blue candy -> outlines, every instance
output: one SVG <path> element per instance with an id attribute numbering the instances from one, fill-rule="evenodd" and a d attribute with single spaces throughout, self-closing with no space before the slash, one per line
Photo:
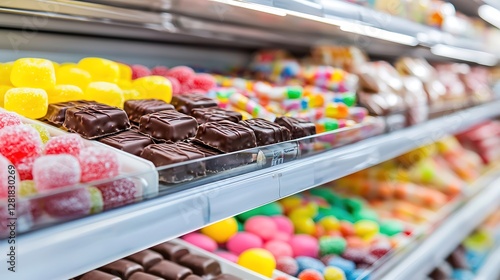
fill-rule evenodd
<path id="1" fill-rule="evenodd" d="M 355 263 L 351 261 L 345 259 L 341 257 L 332 257 L 328 262 L 328 266 L 332 266 L 337 267 L 343 270 L 347 277 L 350 278 L 350 275 L 355 271 L 356 267 Z"/>
<path id="2" fill-rule="evenodd" d="M 453 271 L 452 278 L 456 280 L 471 280 L 475 279 L 475 277 L 474 273 L 468 270 L 460 269 L 454 269 Z"/>
<path id="3" fill-rule="evenodd" d="M 370 280 L 370 275 L 369 271 L 360 269 L 356 269 L 348 276 L 348 280 Z"/>
<path id="4" fill-rule="evenodd" d="M 299 273 L 306 269 L 313 269 L 321 273 L 323 273 L 325 266 L 320 260 L 314 258 L 302 256 L 303 257 L 297 257 L 296 259 L 299 269 Z"/>

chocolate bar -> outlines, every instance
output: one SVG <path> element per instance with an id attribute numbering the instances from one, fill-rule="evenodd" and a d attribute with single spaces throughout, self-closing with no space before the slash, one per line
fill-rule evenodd
<path id="1" fill-rule="evenodd" d="M 271 122 L 264 119 L 248 119 L 239 123 L 253 130 L 255 134 L 258 146 L 262 146 L 276 143 L 291 140 L 291 134 L 289 130 L 285 127 Z"/>
<path id="2" fill-rule="evenodd" d="M 296 139 L 316 134 L 316 128 L 314 124 L 308 121 L 296 118 L 290 117 L 279 117 L 274 121 L 279 125 L 287 128 L 291 133 L 291 139 Z"/>
<path id="3" fill-rule="evenodd" d="M 44 118 L 43 119 L 50 123 L 55 125 L 60 126 L 64 123 L 66 111 L 67 109 L 72 108 L 77 106 L 95 104 L 97 103 L 93 101 L 86 101 L 82 100 L 80 101 L 73 101 L 63 102 L 50 104 L 49 103 L 47 112 Z"/>
<path id="4" fill-rule="evenodd" d="M 204 108 L 217 107 L 217 103 L 214 99 L 198 94 L 185 94 L 183 95 L 177 95 L 173 96 L 171 103 L 176 109 L 178 111 L 185 114 L 191 114 L 192 110 L 196 108 Z"/>
<path id="5" fill-rule="evenodd" d="M 107 136 L 98 140 L 98 141 L 118 149 L 138 156 L 142 153 L 143 149 L 149 145 L 154 144 L 153 140 L 151 138 L 140 133 L 135 130 L 127 130 L 113 135 Z"/>
<path id="6" fill-rule="evenodd" d="M 65 118 L 63 126 L 70 131 L 75 132 L 86 138 L 91 139 L 108 135 L 129 129 L 131 125 L 125 112 L 118 108 L 102 104 L 92 104 L 88 105 L 83 105 L 70 108 L 66 110 Z"/>
<path id="7" fill-rule="evenodd" d="M 243 280 L 243 279 L 230 274 L 222 274 L 218 276 L 214 278 L 212 279 L 214 280 Z"/>
<path id="8" fill-rule="evenodd" d="M 208 146 L 224 152 L 231 152 L 256 147 L 256 139 L 254 131 L 242 125 L 225 120 L 215 123 L 206 123 L 199 126 L 195 139 L 200 142 Z"/>
<path id="9" fill-rule="evenodd" d="M 215 108 L 196 108 L 191 110 L 191 116 L 197 119 L 198 124 L 202 124 L 208 122 L 218 122 L 224 120 L 226 120 L 237 123 L 243 119 L 241 113 L 236 112 L 214 107 Z"/>
<path id="10" fill-rule="evenodd" d="M 159 253 L 163 256 L 164 259 L 176 262 L 183 256 L 189 253 L 189 252 L 185 247 L 169 242 L 165 242 L 163 243 L 155 246 L 151 248 L 150 249 Z"/>
<path id="11" fill-rule="evenodd" d="M 140 120 L 140 124 L 139 128 L 141 133 L 147 134 L 156 139 L 160 139 L 174 141 L 178 141 L 193 137 L 196 133 L 197 127 L 198 125 L 196 121 L 193 117 L 183 114 L 173 110 L 168 110 L 142 116 Z"/>
<path id="12" fill-rule="evenodd" d="M 191 270 L 185 267 L 179 265 L 173 262 L 162 260 L 148 270 L 148 273 L 164 278 L 166 280 L 183 280 L 193 273 Z"/>
<path id="13" fill-rule="evenodd" d="M 95 270 L 91 270 L 93 271 L 88 272 L 77 278 L 77 279 L 82 280 L 121 280 L 121 278 L 114 275 L 109 274 L 101 271 Z"/>
<path id="14" fill-rule="evenodd" d="M 162 255 L 154 251 L 147 249 L 131 255 L 125 258 L 127 259 L 134 262 L 139 264 L 147 270 L 148 269 L 154 265 L 162 260 Z"/>
<path id="15" fill-rule="evenodd" d="M 186 254 L 180 259 L 178 263 L 183 266 L 187 267 L 192 270 L 194 274 L 207 278 L 212 278 L 216 276 L 221 274 L 221 268 L 219 263 L 213 259 L 198 255 Z"/>
<path id="16" fill-rule="evenodd" d="M 191 275 L 189 276 L 184 280 L 202 280 L 204 279 L 196 275 Z"/>
<path id="17" fill-rule="evenodd" d="M 204 161 L 207 172 L 216 173 L 223 171 L 228 170 L 248 164 L 252 162 L 253 158 L 251 153 L 243 153 L 225 154 L 222 152 L 213 148 L 194 142 L 190 143 L 201 152 L 205 155 L 208 159 Z"/>
<path id="18" fill-rule="evenodd" d="M 155 275 L 150 274 L 142 272 L 137 272 L 128 278 L 128 280 L 164 280 L 164 279 Z M 188 279 L 187 277 L 186 279 Z"/>
<path id="19" fill-rule="evenodd" d="M 166 110 L 175 110 L 174 106 L 163 101 L 158 99 L 144 99 L 140 100 L 129 100 L 124 103 L 124 109 L 128 116 L 131 122 L 138 123 L 140 122 L 140 118 L 145 115 L 148 114 Z"/>
<path id="20" fill-rule="evenodd" d="M 128 279 L 130 276 L 136 272 L 140 272 L 144 271 L 143 267 L 136 263 L 127 260 L 121 259 L 101 267 L 99 270 L 103 271 L 110 274 L 115 275 L 119 277 L 124 279 Z"/>

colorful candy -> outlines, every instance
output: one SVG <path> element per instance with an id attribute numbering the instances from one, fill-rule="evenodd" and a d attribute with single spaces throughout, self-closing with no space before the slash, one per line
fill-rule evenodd
<path id="1" fill-rule="evenodd" d="M 19 125 L 15 126 L 10 126 L 0 129 L 0 144 L 0 153 L 10 161 L 15 164 L 23 159 L 27 157 L 36 157 L 40 155 L 42 150 L 42 142 L 39 134 L 34 128 L 24 125 Z"/>
<path id="2" fill-rule="evenodd" d="M 47 156 L 42 156 L 34 161 L 33 168 L 33 178 L 36 186 L 39 191 L 44 191 L 74 185 L 80 182 L 81 174 L 80 164 L 74 156 L 68 155 L 45 155 Z"/>
<path id="3" fill-rule="evenodd" d="M 299 234 L 292 237 L 290 241 L 290 245 L 291 245 L 293 251 L 294 257 L 302 256 L 306 256 L 314 258 L 318 257 L 319 253 L 319 245 L 317 239 L 308 235 L 303 234 Z"/>
<path id="4" fill-rule="evenodd" d="M 95 101 L 112 106 L 121 108 L 123 107 L 124 99 L 123 92 L 116 84 L 107 82 L 93 82 L 88 85 L 85 91 L 85 99 Z"/>
<path id="5" fill-rule="evenodd" d="M 65 85 L 59 84 L 54 87 L 54 88 L 47 90 L 48 98 L 48 102 L 51 103 L 56 103 L 77 100 L 83 100 L 84 98 L 84 92 L 78 86 L 72 85 Z"/>
<path id="6" fill-rule="evenodd" d="M 103 205 L 103 209 L 105 210 L 129 204 L 135 202 L 137 198 L 141 197 L 142 193 L 140 192 L 141 188 L 138 188 L 133 180 L 126 178 L 116 180 L 108 183 L 97 185 L 96 188 L 100 191 L 102 198 Z"/>
<path id="7" fill-rule="evenodd" d="M 281 257 L 277 259 L 277 269 L 283 272 L 293 276 L 297 275 L 299 271 L 299 268 L 297 262 L 294 258 L 284 256 L 286 257 Z"/>
<path id="8" fill-rule="evenodd" d="M 55 86 L 56 82 L 56 77 L 54 67 L 51 61 L 45 59 L 33 58 L 22 58 L 15 61 L 12 67 L 10 75 L 10 79 L 12 83 L 15 87 L 27 88 L 50 89 Z M 30 106 L 37 106 L 37 104 L 33 104 Z"/>
<path id="9" fill-rule="evenodd" d="M 245 226 L 245 230 L 258 236 L 262 238 L 264 241 L 271 240 L 278 230 L 276 225 L 272 219 L 266 216 L 254 216 L 246 221 Z"/>
<path id="10" fill-rule="evenodd" d="M 92 81 L 97 82 L 102 82 L 117 83 L 119 79 L 120 75 L 120 69 L 119 65 L 115 62 L 106 59 L 93 57 L 84 58 L 78 62 L 78 67 L 88 72 L 92 76 Z"/>
<path id="11" fill-rule="evenodd" d="M 214 252 L 217 248 L 217 244 L 214 240 L 207 236 L 203 234 L 197 233 L 191 233 L 182 237 L 183 240 L 209 252 Z"/>
<path id="12" fill-rule="evenodd" d="M 298 275 L 299 280 L 324 280 L 322 273 L 319 272 L 313 269 L 307 269 L 303 271 Z"/>
<path id="13" fill-rule="evenodd" d="M 164 101 L 168 103 L 172 100 L 172 86 L 170 82 L 167 78 L 160 76 L 149 76 L 145 77 L 139 78 L 133 81 L 133 86 L 140 94 L 142 98 L 147 99 L 159 99 Z"/>
<path id="14" fill-rule="evenodd" d="M 210 237 L 219 243 L 224 243 L 230 239 L 238 230 L 238 226 L 235 218 L 227 218 L 229 219 L 222 220 L 206 227 L 201 230 L 202 233 Z"/>
<path id="15" fill-rule="evenodd" d="M 81 168 L 81 182 L 87 182 L 111 178 L 117 176 L 120 168 L 117 156 L 114 152 L 104 148 L 90 147 L 81 150 L 78 156 L 78 158 Z"/>
<path id="16" fill-rule="evenodd" d="M 85 91 L 87 87 L 92 81 L 92 77 L 88 71 L 79 68 L 75 65 L 63 65 L 56 70 L 56 80 L 58 85 L 73 85 L 79 87 L 83 91 Z M 72 100 L 77 100 L 76 98 Z"/>
<path id="17" fill-rule="evenodd" d="M 84 147 L 84 143 L 82 138 L 77 134 L 68 134 L 64 135 L 56 136 L 52 138 L 46 143 L 44 153 L 48 155 L 51 154 L 68 154 L 78 156 L 80 152 Z"/>
<path id="18" fill-rule="evenodd" d="M 228 241 L 226 245 L 227 249 L 233 253 L 237 255 L 241 254 L 242 252 L 252 248 L 263 248 L 263 243 L 260 237 L 252 233 L 246 232 L 239 232 L 232 236 Z"/>
<path id="19" fill-rule="evenodd" d="M 18 88 L 13 88 L 9 90 L 5 93 L 4 100 L 4 108 L 7 110 L 18 113 L 26 117 L 30 118 L 35 119 L 43 117 L 47 113 L 48 105 L 48 97 L 46 91 L 42 89 L 32 88 L 28 88 L 20 87 Z"/>
<path id="20" fill-rule="evenodd" d="M 82 188 L 74 190 L 65 192 L 59 194 L 55 194 L 47 197 L 43 200 L 44 204 L 44 208 L 47 214 L 54 217 L 59 218 L 73 218 L 86 215 L 90 213 L 91 207 L 91 199 L 89 191 L 85 188 Z"/>
<path id="21" fill-rule="evenodd" d="M 9 126 L 21 125 L 22 123 L 21 118 L 17 115 L 12 113 L 6 112 L 0 112 L 0 129 Z"/>
<path id="22" fill-rule="evenodd" d="M 242 253 L 239 258 L 238 263 L 240 265 L 263 275 L 267 277 L 271 277 L 276 266 L 276 262 L 272 254 L 267 251 L 263 249 L 255 248 L 257 249 L 250 249 Z"/>

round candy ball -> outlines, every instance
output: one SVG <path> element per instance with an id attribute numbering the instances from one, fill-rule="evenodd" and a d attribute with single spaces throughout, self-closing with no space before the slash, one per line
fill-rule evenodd
<path id="1" fill-rule="evenodd" d="M 213 253 L 220 257 L 231 262 L 236 263 L 237 263 L 238 259 L 238 256 L 229 252 L 225 251 L 217 251 Z"/>
<path id="2" fill-rule="evenodd" d="M 260 237 L 252 233 L 246 232 L 239 232 L 232 236 L 228 241 L 226 245 L 227 249 L 234 254 L 238 255 L 245 251 L 249 249 L 256 248 L 262 248 L 263 243 Z"/>
<path id="3" fill-rule="evenodd" d="M 324 229 L 328 231 L 333 230 L 339 230 L 340 228 L 340 221 L 336 218 L 333 216 L 329 216 L 322 218 L 319 222 L 319 224 L 323 226 Z"/>
<path id="4" fill-rule="evenodd" d="M 183 240 L 198 247 L 210 252 L 214 252 L 217 248 L 217 244 L 214 240 L 207 236 L 199 233 L 191 233 L 182 237 Z"/>
<path id="5" fill-rule="evenodd" d="M 292 222 L 288 217 L 282 216 L 274 216 L 270 218 L 275 222 L 275 223 L 279 232 L 285 233 L 291 235 L 294 233 L 294 227 Z"/>
<path id="6" fill-rule="evenodd" d="M 345 259 L 340 257 L 334 257 L 329 259 L 327 265 L 330 266 L 337 267 L 343 270 L 346 275 L 349 279 L 358 279 L 356 278 L 352 278 L 351 275 L 356 268 L 356 266 L 354 262 Z"/>
<path id="7" fill-rule="evenodd" d="M 298 274 L 299 268 L 297 262 L 294 258 L 290 257 L 282 257 L 277 260 L 277 269 L 285 273 L 294 276 Z"/>
<path id="8" fill-rule="evenodd" d="M 299 274 L 298 278 L 300 279 L 298 280 L 324 280 L 324 279 L 323 275 L 315 270 L 311 269 L 307 269 Z"/>
<path id="9" fill-rule="evenodd" d="M 339 254 L 343 253 L 346 248 L 347 244 L 347 242 L 341 237 L 322 237 L 319 242 L 320 251 L 322 255 L 331 254 Z"/>
<path id="10" fill-rule="evenodd" d="M 264 249 L 265 249 L 272 253 L 275 258 L 275 259 L 279 259 L 281 257 L 289 257 L 293 256 L 293 252 L 291 246 L 287 243 L 282 241 L 272 240 L 268 242 L 264 245 Z"/>
<path id="11" fill-rule="evenodd" d="M 345 280 L 346 278 L 346 276 L 343 270 L 337 267 L 327 266 L 324 271 L 324 276 L 325 280 Z"/>
<path id="12" fill-rule="evenodd" d="M 308 269 L 312 269 L 317 271 L 321 273 L 323 273 L 325 266 L 321 261 L 315 258 L 307 257 L 297 257 L 296 259 L 299 269 L 299 273 L 303 271 Z"/>
<path id="13" fill-rule="evenodd" d="M 264 216 L 254 216 L 246 221 L 245 226 L 245 231 L 252 233 L 260 237 L 265 241 L 271 240 L 278 230 L 276 225 L 274 221 L 270 217 Z"/>
<path id="14" fill-rule="evenodd" d="M 272 254 L 266 250 L 258 248 L 253 248 L 255 249 L 250 249 L 246 251 L 241 254 L 238 260 L 238 264 L 246 268 L 261 274 L 267 277 L 272 277 L 273 272 L 276 267 L 276 262 Z"/>
<path id="15" fill-rule="evenodd" d="M 354 228 L 356 235 L 364 239 L 370 239 L 374 237 L 379 231 L 379 224 L 371 220 L 359 220 L 354 224 Z"/>
<path id="16" fill-rule="evenodd" d="M 210 237 L 219 243 L 224 243 L 230 239 L 234 234 L 238 232 L 238 225 L 235 218 L 229 218 L 224 220 L 217 222 L 202 229 L 201 232 L 206 235 Z"/>
<path id="17" fill-rule="evenodd" d="M 286 242 L 288 243 L 290 241 L 291 237 L 292 236 L 286 233 L 281 232 L 277 232 L 275 236 L 274 236 L 272 240 L 276 240 Z"/>
<path id="18" fill-rule="evenodd" d="M 388 236 L 393 236 L 400 233 L 404 230 L 404 226 L 400 221 L 396 220 L 387 220 L 389 221 L 385 221 L 380 224 L 380 233 L 381 233 Z"/>
<path id="19" fill-rule="evenodd" d="M 313 219 L 312 218 L 304 217 L 293 217 L 292 220 L 296 233 L 303 234 L 313 235 L 316 231 L 316 226 Z"/>
<path id="20" fill-rule="evenodd" d="M 294 257 L 303 256 L 307 256 L 315 258 L 318 257 L 319 250 L 319 246 L 318 241 L 314 238 L 308 235 L 299 234 L 292 237 L 290 241 L 290 244 L 292 248 Z"/>

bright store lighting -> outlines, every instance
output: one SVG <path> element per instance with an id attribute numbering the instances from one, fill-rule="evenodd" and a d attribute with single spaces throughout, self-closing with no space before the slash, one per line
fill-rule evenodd
<path id="1" fill-rule="evenodd" d="M 494 55 L 485 52 L 454 47 L 441 44 L 437 44 L 431 48 L 431 52 L 435 55 L 446 57 L 454 59 L 463 60 L 480 64 L 488 66 L 495 66 L 498 62 L 498 58 Z"/>
<path id="2" fill-rule="evenodd" d="M 340 25 L 340 29 L 344 31 L 379 39 L 401 44 L 411 46 L 415 46 L 419 44 L 417 38 L 411 36 L 398 33 L 392 32 L 378 28 L 354 23 L 350 23 L 346 24 Z"/>
<path id="3" fill-rule="evenodd" d="M 211 0 L 212 2 L 216 2 L 230 5 L 234 6 L 248 9 L 262 12 L 279 16 L 286 16 L 287 14 L 284 10 L 263 5 L 251 3 L 242 2 L 238 1 L 226 0 Z"/>
<path id="4" fill-rule="evenodd" d="M 479 7 L 478 12 L 479 16 L 484 20 L 497 27 L 498 28 L 500 28 L 500 11 L 493 7 L 488 5 L 483 5 Z"/>

